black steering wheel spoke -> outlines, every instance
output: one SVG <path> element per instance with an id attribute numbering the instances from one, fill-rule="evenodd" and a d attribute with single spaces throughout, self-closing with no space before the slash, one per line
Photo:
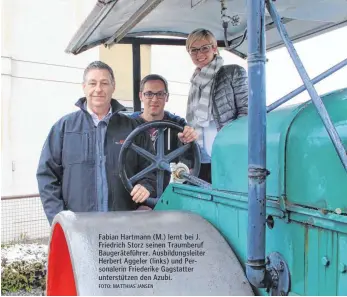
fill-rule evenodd
<path id="1" fill-rule="evenodd" d="M 147 159 L 148 160 L 152 162 L 155 162 L 156 160 L 155 156 L 149 152 L 140 147 L 133 143 L 131 143 L 130 148 L 132 149 L 140 155 Z"/>
<path id="2" fill-rule="evenodd" d="M 186 144 L 178 148 L 172 152 L 165 156 L 165 159 L 168 161 L 166 162 L 170 162 L 181 155 L 183 155 L 191 146 L 190 144 Z"/>
<path id="3" fill-rule="evenodd" d="M 156 149 L 157 157 L 162 158 L 164 155 L 164 149 L 165 151 L 164 144 L 165 146 L 164 131 L 166 131 L 162 128 L 159 128 L 158 131 L 158 136 L 156 142 Z"/>
<path id="4" fill-rule="evenodd" d="M 165 172 L 162 170 L 158 170 L 157 173 L 157 197 L 161 197 L 161 196 L 163 192 L 164 180 L 164 176 Z"/>
<path id="5" fill-rule="evenodd" d="M 154 164 L 152 164 L 141 171 L 129 179 L 130 181 L 133 185 L 138 181 L 140 180 L 153 171 L 156 170 L 156 165 Z"/>

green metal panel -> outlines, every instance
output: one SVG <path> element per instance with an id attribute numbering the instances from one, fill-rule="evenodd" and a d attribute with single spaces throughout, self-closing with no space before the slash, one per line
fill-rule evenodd
<path id="1" fill-rule="evenodd" d="M 337 288 L 336 284 L 337 276 L 337 236 L 336 232 L 326 232 L 326 230 L 319 230 L 320 235 L 319 240 L 319 248 L 320 254 L 319 256 L 321 263 L 319 271 L 319 286 L 320 288 L 319 293 L 322 295 L 337 295 Z"/>
<path id="2" fill-rule="evenodd" d="M 346 208 L 347 199 L 341 204 L 341 198 L 328 198 L 328 193 L 334 197 L 347 197 L 347 176 L 328 135 L 312 103 L 308 102 L 279 109 L 267 115 L 267 168 L 271 173 L 267 179 L 267 195 L 278 197 L 285 195 L 291 202 L 321 207 L 329 207 Z M 212 164 L 212 181 L 214 189 L 244 193 L 248 193 L 248 132 L 247 117 L 244 117 L 225 126 L 218 134 L 213 145 Z M 347 143 L 347 88 L 321 97 L 346 147 Z M 342 188 L 335 186 L 344 184 Z M 287 176 L 285 179 L 285 170 L 287 170 Z M 293 192 L 293 196 L 287 192 Z"/>
<path id="3" fill-rule="evenodd" d="M 309 243 L 314 243 L 319 241 L 318 234 L 318 230 L 316 229 L 309 232 L 309 228 L 307 226 L 305 229 L 305 280 L 305 290 L 304 292 L 308 295 L 319 295 L 319 277 L 318 273 L 320 265 L 319 256 L 319 251 L 318 246 L 314 249 L 309 248 L 313 245 Z M 310 271 L 309 272 L 308 267 L 311 267 Z M 315 284 L 317 285 L 310 285 L 310 283 Z"/>
<path id="4" fill-rule="evenodd" d="M 289 267 L 291 275 L 291 288 L 290 295 L 347 295 L 347 217 L 346 213 L 347 193 L 347 175 L 311 102 L 271 112 L 267 118 L 267 168 L 272 172 L 267 181 L 266 216 L 272 216 L 274 223 L 273 229 L 268 226 L 266 234 L 266 254 L 277 251 L 283 255 Z M 213 191 L 186 185 L 170 185 L 154 210 L 186 210 L 199 214 L 216 227 L 229 243 L 245 268 L 247 246 L 248 210 L 247 118 L 245 117 L 230 124 L 222 129 L 214 142 L 212 159 Z M 344 143 L 347 147 L 347 89 L 325 95 L 323 100 Z M 266 295 L 265 290 L 255 290 L 259 294 Z M 339 207 L 343 213 L 331 211 Z"/>
<path id="5" fill-rule="evenodd" d="M 347 296 L 347 250 L 346 252 L 347 246 L 347 235 L 341 235 L 343 234 L 339 235 L 338 250 L 338 278 L 337 280 L 338 284 L 337 295 L 343 296 Z"/>
<path id="6" fill-rule="evenodd" d="M 347 174 L 323 125 L 313 104 L 309 103 L 305 108 L 302 108 L 290 127 L 287 138 L 286 161 L 286 194 L 289 202 L 333 211 L 338 208 L 343 212 L 347 214 Z M 323 97 L 324 103 L 345 147 L 347 148 L 347 89 L 334 92 Z"/>
<path id="7" fill-rule="evenodd" d="M 267 202 L 267 216 L 271 215 L 275 221 L 273 229 L 267 228 L 266 241 L 266 254 L 275 251 L 280 252 L 284 257 L 289 267 L 291 275 L 291 290 L 290 295 L 343 295 L 346 291 L 346 282 L 347 274 L 339 272 L 340 263 L 347 263 L 347 216 L 334 214 L 330 214 L 326 219 L 320 211 L 310 210 L 300 206 L 291 206 L 288 219 L 281 210 L 278 200 L 269 198 Z M 247 196 L 236 193 L 228 193 L 215 190 L 209 191 L 196 187 L 184 185 L 170 185 L 154 210 L 176 210 L 191 211 L 201 215 L 217 228 L 226 239 L 244 267 L 246 259 L 248 212 L 248 205 Z M 326 267 L 323 260 L 325 256 L 330 262 Z M 258 290 L 257 294 L 266 295 L 265 290 Z"/>
<path id="8" fill-rule="evenodd" d="M 246 193 L 248 192 L 248 132 L 247 117 L 244 117 L 227 125 L 218 133 L 213 145 L 212 154 L 212 184 L 215 189 Z M 288 107 L 276 112 L 270 113 L 267 119 L 268 124 L 267 133 L 267 167 L 271 174 L 267 180 L 267 193 L 271 196 L 280 196 L 284 190 L 284 176 L 283 172 L 284 156 L 284 150 L 285 138 L 288 126 L 299 110 L 295 107 Z"/>

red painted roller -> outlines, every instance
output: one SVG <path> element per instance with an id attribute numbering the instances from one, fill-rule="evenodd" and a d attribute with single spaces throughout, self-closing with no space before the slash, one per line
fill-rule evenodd
<path id="1" fill-rule="evenodd" d="M 77 296 L 75 281 L 70 255 L 64 232 L 60 224 L 58 223 L 54 225 L 52 233 L 49 250 L 48 264 L 47 285 L 47 296 Z"/>
<path id="2" fill-rule="evenodd" d="M 207 295 L 254 295 L 246 278 L 242 267 L 228 244 L 220 233 L 207 221 L 195 214 L 177 211 L 154 211 L 74 213 L 70 211 L 63 211 L 56 216 L 53 222 L 49 248 L 47 283 L 47 296 L 75 296 L 79 295 L 98 296 L 142 295 L 149 296 L 172 295 L 176 296 Z"/>

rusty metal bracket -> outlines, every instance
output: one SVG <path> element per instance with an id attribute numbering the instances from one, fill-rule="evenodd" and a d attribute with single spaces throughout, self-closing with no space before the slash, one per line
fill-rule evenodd
<path id="1" fill-rule="evenodd" d="M 265 168 L 258 167 L 254 166 L 249 166 L 248 171 L 248 177 L 253 179 L 257 179 L 261 181 L 264 181 L 267 176 L 270 175 L 270 171 L 269 171 Z"/>
<path id="2" fill-rule="evenodd" d="M 267 274 L 270 278 L 268 282 L 267 291 L 269 293 L 271 293 L 271 296 L 287 296 L 290 290 L 290 285 L 291 281 L 289 268 L 285 260 L 281 254 L 277 252 L 272 252 L 267 258 L 267 262 L 266 266 Z"/>
<path id="3" fill-rule="evenodd" d="M 287 200 L 285 196 L 283 195 L 279 197 L 279 206 L 280 208 L 283 212 L 283 218 L 287 224 L 288 222 L 289 224 L 289 214 L 290 214 L 287 208 L 286 200 Z"/>

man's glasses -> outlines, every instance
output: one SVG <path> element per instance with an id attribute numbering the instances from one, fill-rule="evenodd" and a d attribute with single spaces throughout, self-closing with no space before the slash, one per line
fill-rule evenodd
<path id="1" fill-rule="evenodd" d="M 155 95 L 159 101 L 160 100 L 166 99 L 166 98 L 168 94 L 169 93 L 163 92 L 165 91 L 160 91 L 156 93 L 154 93 L 150 91 L 146 92 L 143 93 L 143 94 L 146 99 L 153 99 Z"/>
<path id="2" fill-rule="evenodd" d="M 204 54 L 208 53 L 213 46 L 213 44 L 209 44 L 205 45 L 199 48 L 193 48 L 189 49 L 189 54 L 193 56 L 196 56 L 197 55 L 199 51 Z"/>

